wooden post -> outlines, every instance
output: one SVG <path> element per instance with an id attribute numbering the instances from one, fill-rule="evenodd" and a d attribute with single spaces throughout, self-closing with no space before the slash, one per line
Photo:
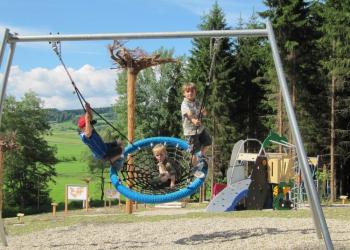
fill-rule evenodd
<path id="1" fill-rule="evenodd" d="M 131 143 L 132 142 L 134 141 L 135 133 L 134 128 L 135 130 L 135 114 L 136 92 L 136 86 L 137 70 L 131 67 L 128 67 L 127 71 L 128 75 L 127 92 L 127 102 L 128 124 L 128 139 Z M 126 203 L 126 213 L 131 214 L 133 210 L 133 202 L 127 198 Z M 131 161 L 133 159 L 129 158 L 128 161 L 128 171 L 133 171 L 133 165 Z M 129 172 L 128 174 L 130 178 L 133 178 L 134 176 L 132 172 Z M 130 183 L 128 183 L 128 184 L 130 188 Z"/>
<path id="2" fill-rule="evenodd" d="M 68 211 L 68 187 L 69 186 L 65 185 L 65 210 L 64 211 L 66 215 Z"/>
<path id="3" fill-rule="evenodd" d="M 111 208 L 111 197 L 110 196 L 108 201 L 109 203 L 109 208 Z M 109 189 L 113 188 L 112 187 L 112 185 L 110 184 L 112 184 L 110 180 L 109 182 Z"/>
<path id="4" fill-rule="evenodd" d="M 139 49 L 129 50 L 123 47 L 123 44 L 118 41 L 114 41 L 113 45 L 109 47 L 111 58 L 118 64 L 120 68 L 127 69 L 127 77 L 128 75 L 127 84 L 127 101 L 128 123 L 128 139 L 129 143 L 133 143 L 135 136 L 134 132 L 135 126 L 135 114 L 136 92 L 136 84 L 137 74 L 142 70 L 149 67 L 171 62 L 176 62 L 176 60 L 169 58 L 160 58 L 160 54 L 155 54 L 152 56 L 147 56 L 146 53 Z M 137 178 L 133 172 L 134 168 L 133 164 L 132 159 L 128 157 L 128 177 L 132 179 L 133 178 Z M 126 201 L 126 212 L 130 214 L 132 213 L 133 202 L 128 199 Z M 131 183 L 127 182 L 128 185 L 131 189 Z"/>
<path id="5" fill-rule="evenodd" d="M 24 223 L 23 218 L 25 214 L 23 213 L 17 213 L 18 222 L 19 224 L 23 224 Z"/>
<path id="6" fill-rule="evenodd" d="M 341 200 L 343 205 L 344 205 L 348 197 L 349 196 L 341 195 L 340 197 L 340 201 Z"/>
<path id="7" fill-rule="evenodd" d="M 87 181 L 87 189 L 86 202 L 85 206 L 86 204 L 86 212 L 88 212 L 89 206 L 89 182 L 91 181 Z"/>
<path id="8" fill-rule="evenodd" d="M 52 207 L 52 215 L 55 216 L 56 216 L 56 208 L 58 204 L 56 203 L 51 203 Z"/>
<path id="9" fill-rule="evenodd" d="M 88 212 L 89 206 L 89 184 L 92 178 L 90 177 L 85 177 L 81 180 L 84 181 L 87 185 L 87 193 L 85 203 L 86 212 Z"/>
<path id="10" fill-rule="evenodd" d="M 214 127 L 213 131 L 212 142 L 211 148 L 212 158 L 210 166 L 211 166 L 211 172 L 210 170 L 211 176 L 210 175 L 211 182 L 211 191 L 210 200 L 211 200 L 213 196 L 213 192 L 215 179 L 215 137 L 216 139 L 215 131 L 215 127 L 216 123 L 215 122 L 215 118 L 212 119 L 214 119 L 213 122 Z M 214 117 L 214 115 L 211 116 Z"/>

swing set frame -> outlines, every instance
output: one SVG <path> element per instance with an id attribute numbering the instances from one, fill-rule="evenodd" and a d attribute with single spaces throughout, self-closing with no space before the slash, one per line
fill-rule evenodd
<path id="1" fill-rule="evenodd" d="M 319 240 L 323 238 L 327 249 L 333 249 L 333 245 L 321 206 L 320 202 L 312 177 L 302 139 L 297 122 L 295 112 L 293 108 L 286 79 L 283 70 L 282 62 L 280 57 L 271 22 L 267 20 L 265 29 L 237 30 L 219 30 L 201 31 L 179 32 L 132 33 L 118 33 L 96 34 L 83 34 L 63 35 L 59 34 L 53 35 L 24 36 L 12 33 L 6 28 L 0 29 L 0 70 L 5 50 L 9 47 L 8 57 L 4 68 L 4 72 L 2 80 L 0 100 L 0 126 L 7 85 L 11 67 L 12 61 L 17 43 L 34 42 L 49 42 L 103 40 L 126 40 L 149 39 L 163 39 L 213 37 L 211 38 L 226 37 L 267 37 L 270 43 L 274 62 L 278 78 L 278 82 L 282 93 L 283 99 L 285 105 L 289 123 L 293 136 L 302 173 L 314 223 Z M 0 237 L 4 245 L 7 245 L 2 218 L 0 217 Z M 0 208 L 0 216 L 1 216 L 2 208 Z"/>

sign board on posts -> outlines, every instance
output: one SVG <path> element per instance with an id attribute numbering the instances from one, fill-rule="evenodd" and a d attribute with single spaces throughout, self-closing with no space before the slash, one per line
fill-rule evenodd
<path id="1" fill-rule="evenodd" d="M 67 213 L 68 209 L 68 200 L 72 200 L 83 201 L 83 206 L 85 203 L 86 211 L 88 210 L 88 205 L 87 207 L 88 201 L 88 186 L 86 185 L 80 185 L 72 184 L 68 184 L 67 186 L 66 184 L 65 195 L 65 213 Z"/>
<path id="2" fill-rule="evenodd" d="M 120 198 L 120 193 L 115 189 L 106 189 L 105 192 L 105 197 L 108 199 L 113 199 L 111 200 L 118 199 Z"/>
<path id="3" fill-rule="evenodd" d="M 87 192 L 88 194 L 87 186 L 83 185 L 67 185 L 67 190 L 68 200 L 81 200 L 85 201 L 87 198 Z"/>

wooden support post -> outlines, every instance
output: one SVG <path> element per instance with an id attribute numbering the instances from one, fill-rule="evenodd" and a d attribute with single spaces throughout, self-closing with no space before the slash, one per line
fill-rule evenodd
<path id="1" fill-rule="evenodd" d="M 56 208 L 58 204 L 56 203 L 51 203 L 52 207 L 52 215 L 55 216 L 56 216 Z"/>
<path id="2" fill-rule="evenodd" d="M 137 75 L 140 71 L 149 67 L 171 62 L 176 62 L 176 60 L 169 58 L 161 58 L 159 54 L 155 54 L 151 56 L 146 56 L 146 53 L 138 49 L 131 51 L 123 47 L 123 44 L 117 41 L 115 41 L 113 45 L 109 47 L 111 58 L 122 68 L 127 70 L 127 103 L 128 125 L 128 137 L 129 143 L 133 143 L 134 139 L 135 119 L 136 88 L 136 83 Z M 128 158 L 128 171 L 129 178 L 137 178 L 133 172 L 134 168 L 133 163 L 129 161 L 131 159 Z M 128 198 L 126 201 L 126 212 L 130 214 L 132 213 L 132 202 Z M 131 184 L 129 181 L 128 185 L 131 189 Z"/>
<path id="3" fill-rule="evenodd" d="M 88 212 L 89 206 L 89 183 L 90 183 L 92 178 L 90 177 L 86 177 L 82 179 L 87 185 L 87 192 L 86 196 L 85 205 L 86 212 Z"/>
<path id="4" fill-rule="evenodd" d="M 210 174 L 211 185 L 211 189 L 210 200 L 211 200 L 213 196 L 213 192 L 215 180 L 215 140 L 216 136 L 214 131 L 212 138 L 211 152 L 212 156 L 211 154 L 212 159 L 210 163 L 211 168 L 208 174 L 208 175 Z M 214 118 L 213 122 L 214 126 L 214 130 L 215 132 L 215 118 Z M 214 114 L 212 117 L 215 117 Z"/>
<path id="5" fill-rule="evenodd" d="M 68 210 L 68 185 L 66 185 L 65 188 L 65 208 L 64 213 L 67 214 Z"/>
<path id="6" fill-rule="evenodd" d="M 345 204 L 346 200 L 347 200 L 348 196 L 342 195 L 339 197 L 342 202 L 342 204 Z"/>
<path id="7" fill-rule="evenodd" d="M 128 124 L 128 140 L 131 142 L 135 141 L 134 140 L 135 135 L 134 131 L 135 127 L 135 113 L 136 91 L 136 80 L 138 71 L 131 67 L 128 67 L 127 71 L 128 75 L 127 92 L 127 102 Z M 131 214 L 133 210 L 133 202 L 128 199 L 126 201 L 126 213 Z M 134 166 L 133 168 L 132 162 L 129 161 L 132 159 L 128 159 L 128 171 L 133 171 Z M 129 172 L 128 174 L 132 179 L 134 176 L 134 174 Z"/>
<path id="8" fill-rule="evenodd" d="M 25 223 L 23 221 L 24 213 L 17 213 L 17 217 L 20 224 L 21 224 Z"/>

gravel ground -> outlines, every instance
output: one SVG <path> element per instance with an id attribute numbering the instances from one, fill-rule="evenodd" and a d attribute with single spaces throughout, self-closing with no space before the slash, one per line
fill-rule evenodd
<path id="1" fill-rule="evenodd" d="M 183 219 L 152 222 L 121 223 L 97 225 L 91 224 L 57 228 L 20 236 L 7 236 L 9 247 L 3 249 L 101 249 L 219 249 L 294 249 L 325 249 L 324 241 L 317 238 L 313 222 L 311 218 L 306 219 L 268 218 L 211 218 Z M 350 225 L 339 220 L 326 220 L 335 249 L 350 249 Z M 139 213 L 138 216 L 146 216 L 146 213 Z M 183 213 L 187 210 L 178 209 Z"/>

